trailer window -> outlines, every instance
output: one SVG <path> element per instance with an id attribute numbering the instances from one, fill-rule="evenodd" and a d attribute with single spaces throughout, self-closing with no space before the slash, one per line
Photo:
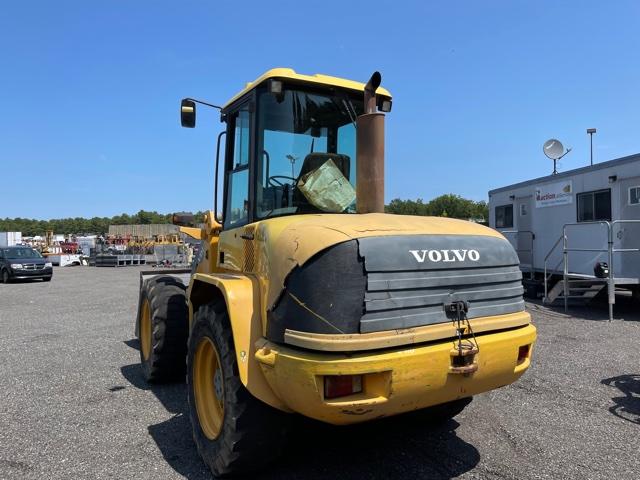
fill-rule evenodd
<path id="1" fill-rule="evenodd" d="M 636 187 L 631 187 L 629 190 L 629 205 L 640 205 L 640 186 L 634 186 Z"/>
<path id="2" fill-rule="evenodd" d="M 506 205 L 495 207 L 495 224 L 496 228 L 513 228 L 513 204 Z"/>
<path id="3" fill-rule="evenodd" d="M 585 192 L 577 194 L 577 221 L 580 222 L 605 221 L 611 221 L 611 193 L 610 189 L 602 190 L 589 192 Z"/>

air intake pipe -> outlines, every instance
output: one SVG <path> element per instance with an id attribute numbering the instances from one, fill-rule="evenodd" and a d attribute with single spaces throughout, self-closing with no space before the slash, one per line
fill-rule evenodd
<path id="1" fill-rule="evenodd" d="M 381 74 L 375 71 L 364 88 L 364 114 L 358 117 L 356 121 L 357 130 L 356 135 L 356 192 L 357 196 L 356 207 L 358 213 L 384 213 L 384 114 L 377 112 L 376 90 L 381 82 Z"/>

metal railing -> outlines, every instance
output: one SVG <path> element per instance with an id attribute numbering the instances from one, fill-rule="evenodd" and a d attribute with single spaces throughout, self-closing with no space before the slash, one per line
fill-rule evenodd
<path id="1" fill-rule="evenodd" d="M 550 257 L 563 239 L 563 236 L 560 236 L 554 244 L 547 254 L 544 259 L 544 300 L 546 301 L 548 294 L 548 281 L 552 274 L 547 275 L 547 269 L 548 261 Z M 556 270 L 562 262 L 562 258 L 555 266 L 552 270 Z"/>
<path id="2" fill-rule="evenodd" d="M 564 311 L 568 312 L 569 288 L 569 284 L 568 280 L 569 274 L 569 252 L 583 252 L 608 253 L 609 273 L 607 280 L 609 316 L 609 321 L 613 320 L 613 305 L 615 302 L 615 286 L 613 272 L 613 248 L 611 230 L 611 223 L 607 221 L 599 221 L 597 222 L 591 222 L 571 223 L 563 225 L 563 279 Z M 607 249 L 587 248 L 568 248 L 567 227 L 580 226 L 587 226 L 590 225 L 605 225 L 607 228 Z"/>
<path id="3" fill-rule="evenodd" d="M 640 252 L 640 248 L 614 248 L 613 233 L 616 225 L 623 224 L 640 224 L 640 220 L 616 220 L 612 222 L 606 221 L 571 223 L 563 225 L 563 233 L 554 244 L 545 257 L 544 262 L 544 281 L 545 299 L 548 299 L 548 281 L 552 274 L 547 275 L 547 265 L 550 257 L 561 242 L 563 246 L 562 257 L 559 263 L 554 267 L 554 271 L 562 262 L 563 266 L 563 287 L 564 305 L 565 313 L 568 309 L 569 291 L 569 252 L 584 252 L 607 253 L 608 257 L 609 272 L 606 278 L 608 298 L 609 316 L 609 321 L 613 321 L 613 307 L 615 303 L 615 284 L 614 253 Z M 595 225 L 605 225 L 607 228 L 607 248 L 570 248 L 568 244 L 567 227 L 581 226 L 592 226 Z"/>

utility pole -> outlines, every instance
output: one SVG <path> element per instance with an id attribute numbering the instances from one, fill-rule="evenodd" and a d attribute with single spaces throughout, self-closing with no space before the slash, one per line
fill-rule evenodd
<path id="1" fill-rule="evenodd" d="M 596 128 L 588 128 L 587 131 L 590 137 L 590 161 L 591 167 L 593 164 L 593 134 L 596 133 Z"/>

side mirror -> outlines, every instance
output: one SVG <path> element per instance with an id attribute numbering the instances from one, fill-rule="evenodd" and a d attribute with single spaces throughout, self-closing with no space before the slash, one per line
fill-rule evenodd
<path id="1" fill-rule="evenodd" d="M 189 212 L 181 212 L 172 214 L 172 224 L 180 226 L 191 226 L 195 224 L 195 220 L 193 214 Z"/>
<path id="2" fill-rule="evenodd" d="M 196 105 L 194 101 L 187 99 L 183 99 L 181 102 L 181 126 L 187 128 L 194 128 L 196 124 Z"/>

